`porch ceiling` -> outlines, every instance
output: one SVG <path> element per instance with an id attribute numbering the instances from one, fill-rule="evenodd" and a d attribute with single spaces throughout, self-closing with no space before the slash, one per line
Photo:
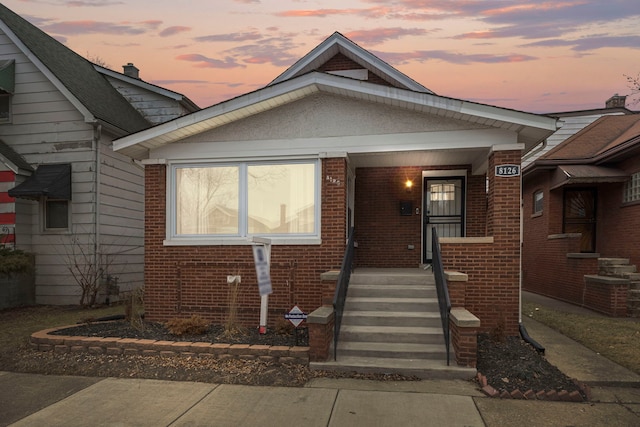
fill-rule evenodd
<path id="1" fill-rule="evenodd" d="M 488 161 L 489 148 L 477 148 L 475 149 L 449 150 L 437 150 L 405 152 L 350 154 L 349 159 L 351 166 L 355 168 L 368 167 L 390 167 L 413 166 L 437 166 L 472 165 L 472 174 L 482 174 L 486 173 Z"/>

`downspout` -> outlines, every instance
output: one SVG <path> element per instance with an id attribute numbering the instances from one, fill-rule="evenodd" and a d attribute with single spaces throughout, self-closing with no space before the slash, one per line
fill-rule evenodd
<path id="1" fill-rule="evenodd" d="M 520 178 L 520 219 L 519 242 L 519 321 L 519 331 L 522 339 L 533 347 L 538 352 L 544 354 L 545 348 L 533 339 L 529 335 L 522 321 L 522 281 L 523 274 L 522 263 L 523 241 L 523 233 L 524 223 L 523 219 L 524 211 L 523 186 L 523 176 L 521 171 Z M 542 147 L 538 151 L 544 148 L 547 140 L 545 139 Z"/>
<path id="2" fill-rule="evenodd" d="M 99 215 L 101 199 L 101 182 L 100 163 L 101 159 L 100 152 L 100 144 L 102 128 L 102 124 L 94 123 L 94 140 L 93 140 L 95 152 L 95 171 L 96 175 L 95 184 L 96 185 L 95 192 L 94 221 L 94 243 L 93 260 L 94 266 L 99 267 L 99 262 L 98 255 L 100 247 L 100 215 Z M 96 273 L 101 274 L 101 272 L 97 269 Z"/>

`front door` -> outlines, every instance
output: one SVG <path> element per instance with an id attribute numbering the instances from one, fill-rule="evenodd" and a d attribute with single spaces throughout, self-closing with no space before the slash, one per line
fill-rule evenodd
<path id="1" fill-rule="evenodd" d="M 596 226 L 596 190 L 592 188 L 587 189 L 566 189 L 564 193 L 563 228 L 563 233 L 581 233 L 581 237 L 580 252 L 595 252 Z"/>
<path id="2" fill-rule="evenodd" d="M 464 237 L 464 201 L 465 195 L 464 178 L 456 177 L 439 178 L 435 177 L 424 177 L 424 201 L 423 212 L 424 216 L 423 239 L 423 263 L 428 264 L 432 263 L 432 227 L 435 227 L 439 237 Z"/>

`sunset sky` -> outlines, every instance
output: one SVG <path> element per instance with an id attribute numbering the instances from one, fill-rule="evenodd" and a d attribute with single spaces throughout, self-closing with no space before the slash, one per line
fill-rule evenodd
<path id="1" fill-rule="evenodd" d="M 2 3 L 83 56 L 105 63 L 107 67 L 122 72 L 122 65 L 132 61 L 139 69 L 141 79 L 184 94 L 203 108 L 264 86 L 336 30 L 439 95 L 532 112 L 555 112 L 605 107 L 603 102 L 616 93 L 628 95 L 631 91 L 625 75 L 635 77 L 640 73 L 640 5 L 638 0 L 394 0 L 193 0 L 189 1 L 147 0 L 129 1 L 107 0 L 9 0 Z M 627 102 L 629 109 L 640 109 L 640 105 Z"/>

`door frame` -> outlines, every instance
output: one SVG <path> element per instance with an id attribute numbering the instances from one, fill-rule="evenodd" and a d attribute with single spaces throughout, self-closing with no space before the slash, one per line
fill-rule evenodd
<path id="1" fill-rule="evenodd" d="M 468 170 L 464 169 L 456 169 L 454 170 L 434 170 L 422 171 L 422 182 L 421 221 L 421 239 L 422 243 L 421 252 L 421 264 L 430 264 L 431 260 L 427 259 L 427 250 L 429 242 L 426 241 L 427 231 L 425 228 L 426 222 L 426 188 L 424 188 L 425 179 L 434 180 L 441 179 L 445 180 L 450 179 L 462 179 L 462 207 L 461 230 L 462 237 L 464 237 L 466 230 L 467 211 L 466 207 L 467 203 L 467 182 Z"/>

